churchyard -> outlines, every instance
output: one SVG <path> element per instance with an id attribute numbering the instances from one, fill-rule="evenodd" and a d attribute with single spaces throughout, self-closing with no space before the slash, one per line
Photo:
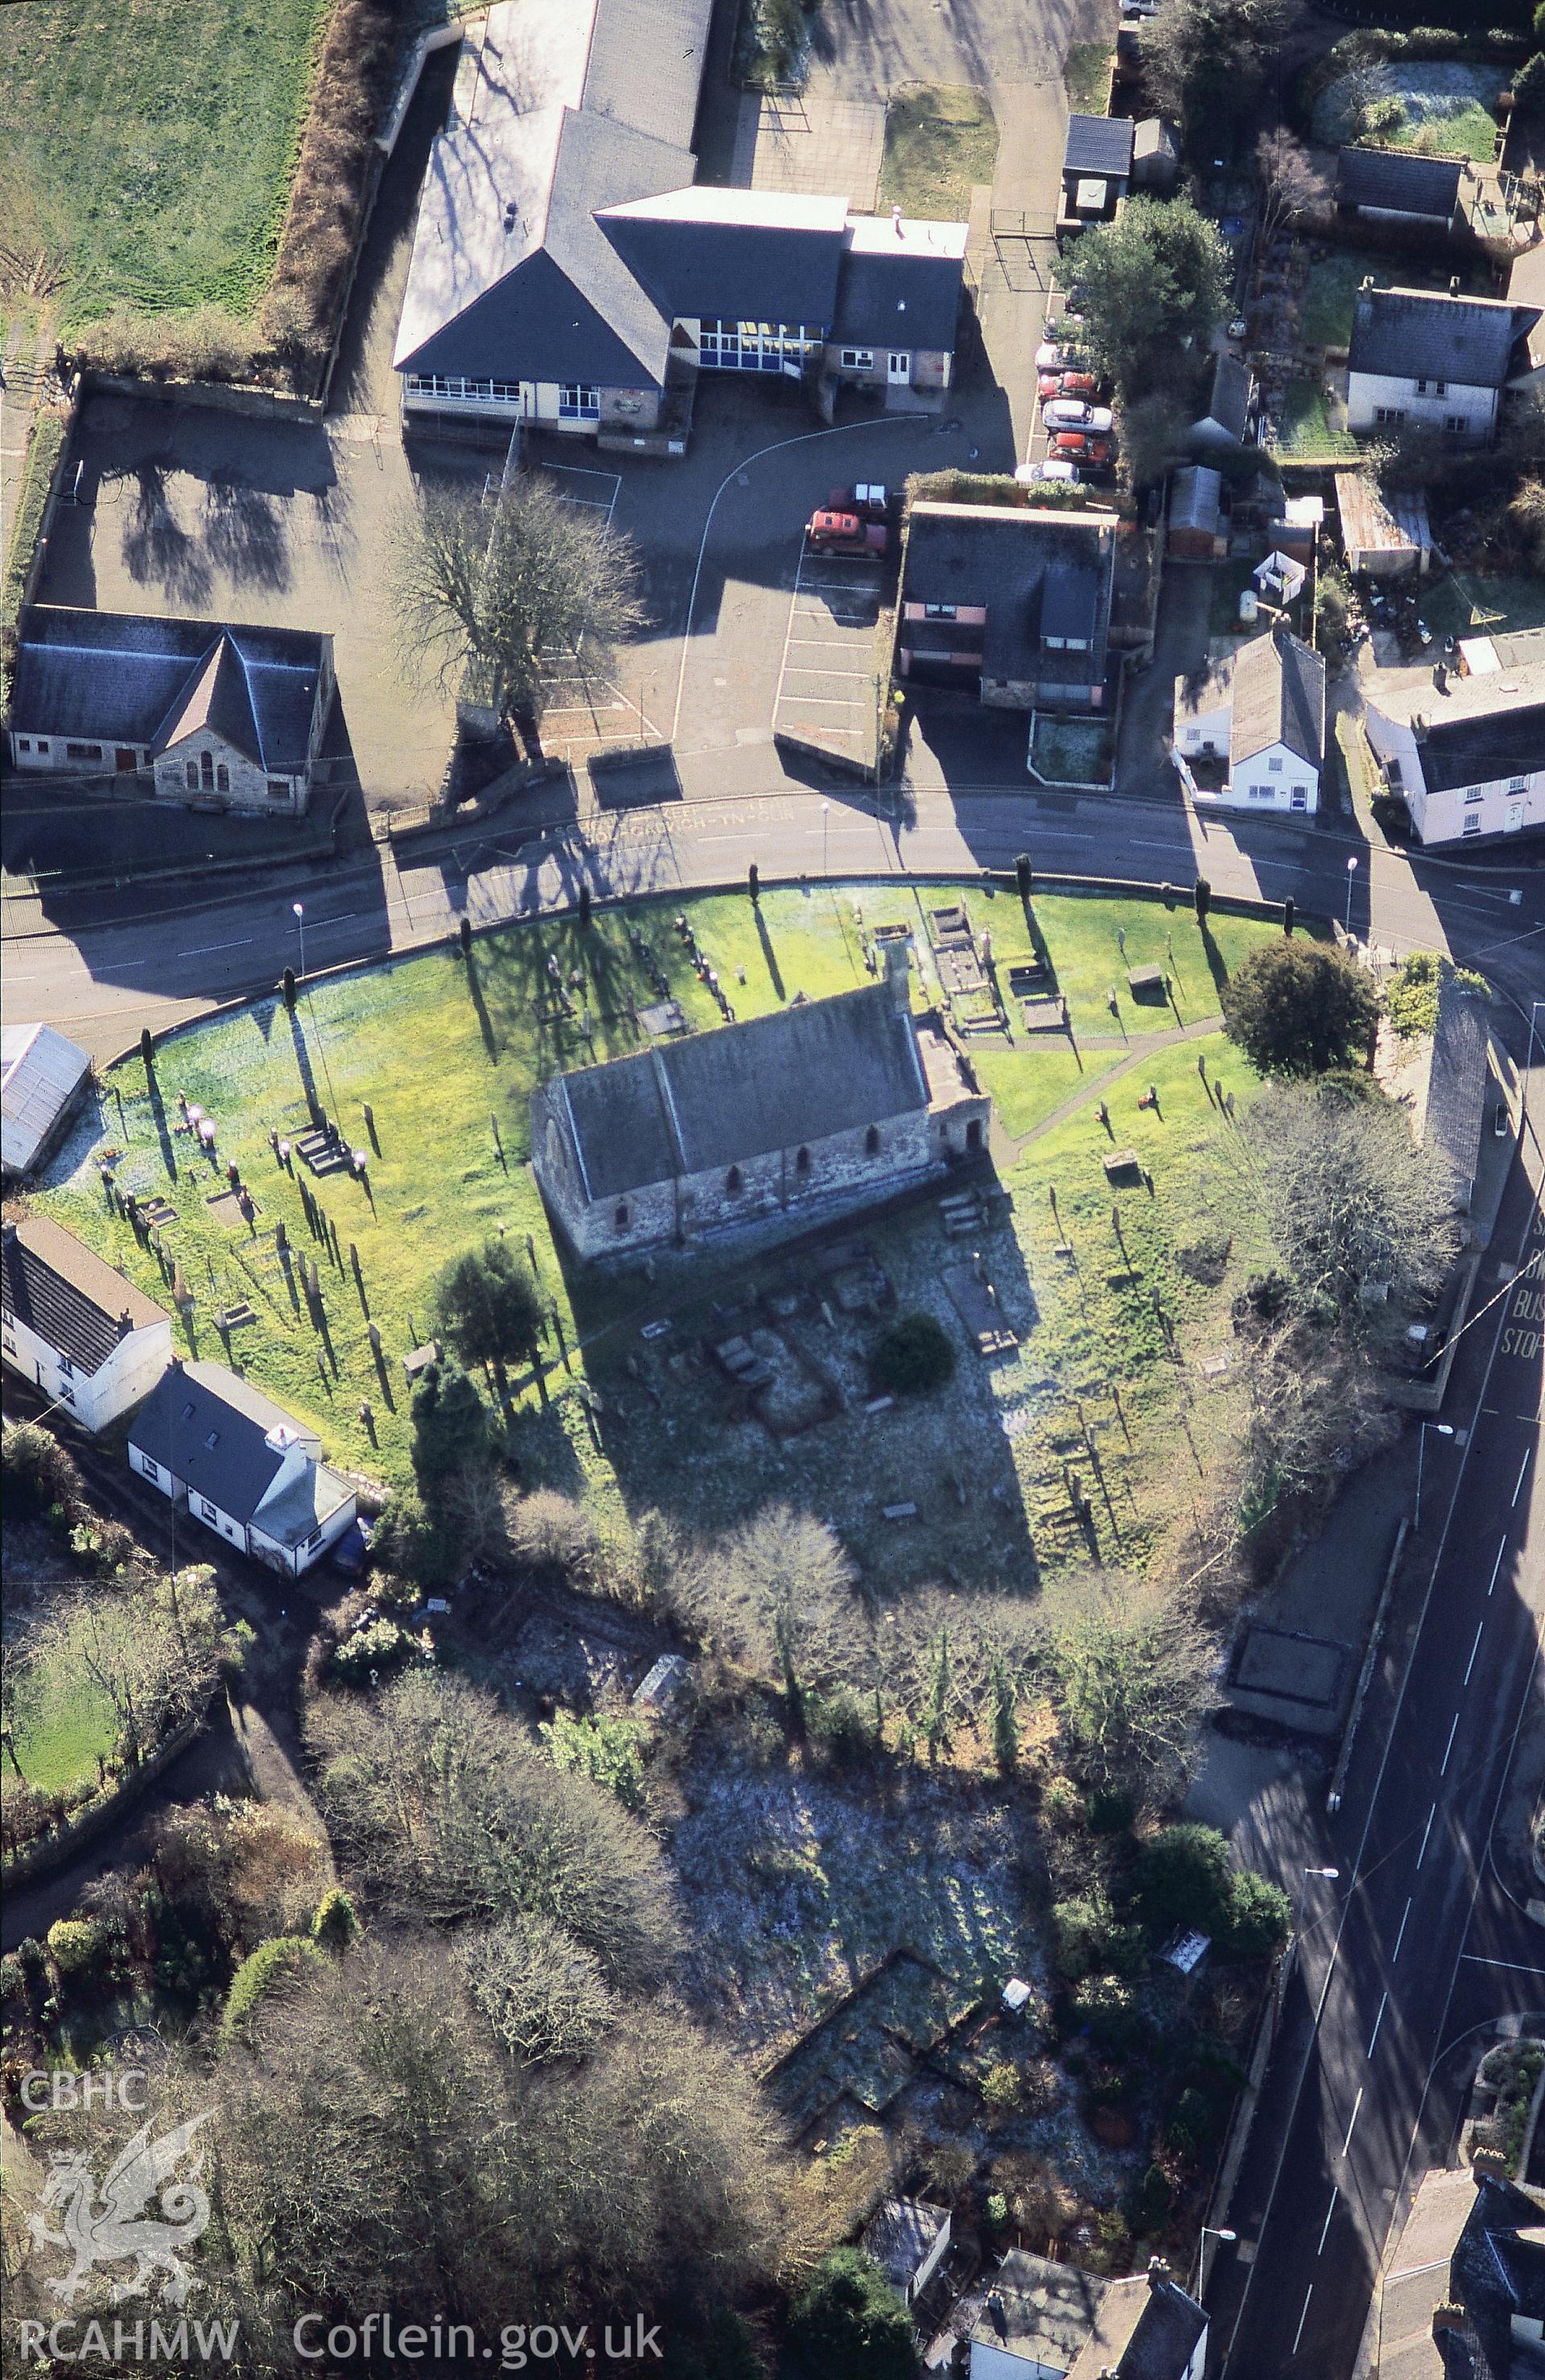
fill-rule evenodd
<path id="1" fill-rule="evenodd" d="M 1200 1466 L 1227 1403 L 1228 1298 L 1261 1253 L 1252 1238 L 1248 1170 L 1223 1099 L 1249 1098 L 1249 1070 L 1215 1029 L 1217 981 L 1274 927 L 1219 915 L 1200 931 L 1189 902 L 1036 895 L 1029 920 L 1012 888 L 833 886 L 701 897 L 682 913 L 697 961 L 664 903 L 512 927 L 444 949 L 304 987 L 293 1014 L 276 996 L 173 1037 L 157 1050 L 152 1081 L 137 1055 L 110 1071 L 100 1114 L 79 1129 L 38 1201 L 166 1304 L 181 1294 L 187 1351 L 230 1362 L 320 1430 L 333 1460 L 391 1488 L 413 1476 L 406 1356 L 430 1335 L 433 1281 L 450 1257 L 499 1230 L 533 1265 L 552 1315 L 541 1381 L 515 1379 L 509 1422 L 519 1481 L 581 1495 L 604 1524 L 655 1506 L 706 1527 L 784 1498 L 833 1520 L 865 1574 L 892 1583 L 960 1577 L 1022 1585 L 1097 1546 L 1139 1564 L 1186 1506 L 1177 1420 L 1188 1416 Z M 960 1042 L 995 1101 L 994 1169 L 779 1246 L 731 1237 L 606 1272 L 564 1267 L 527 1164 L 529 1091 L 554 1070 L 636 1047 L 633 1008 L 673 1003 L 694 1028 L 868 982 L 875 932 L 910 929 L 917 1002 L 948 1002 Z M 870 1393 L 867 1355 L 887 1319 L 920 1310 L 937 1316 L 960 1358 L 948 1394 L 882 1402 Z M 364 1161 L 309 1175 L 300 1150 L 313 1100 Z M 971 965 L 934 947 L 935 912 L 960 905 L 970 924 Z M 213 1123 L 207 1149 L 184 1120 L 196 1108 Z M 318 1299 L 303 1296 L 305 1260 L 317 1265 Z M 1113 1179 L 1104 1160 L 1125 1149 L 1136 1161 Z"/>

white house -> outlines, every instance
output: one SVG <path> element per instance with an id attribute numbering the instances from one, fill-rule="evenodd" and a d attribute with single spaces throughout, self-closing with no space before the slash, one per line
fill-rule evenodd
<path id="1" fill-rule="evenodd" d="M 348 1481 L 324 1464 L 317 1435 L 223 1366 L 175 1359 L 131 1426 L 128 1439 L 129 1467 L 243 1553 L 289 1576 L 298 1576 L 319 1560 L 354 1522 L 356 1495 Z"/>
<path id="2" fill-rule="evenodd" d="M 290 816 L 305 813 L 332 704 L 333 683 L 331 636 L 290 627 L 220 625 L 210 622 L 100 613 L 60 606 L 30 606 L 21 615 L 6 737 L 15 769 L 47 774 L 137 775 L 156 798 L 191 808 Z"/>
<path id="3" fill-rule="evenodd" d="M 884 2200 L 862 2235 L 862 2247 L 909 2307 L 914 2304 L 935 2275 L 949 2246 L 953 2221 L 948 2210 L 920 2199 L 899 2197 Z"/>
<path id="4" fill-rule="evenodd" d="M 1210 2324 L 1204 2309 L 1173 2280 L 1168 2265 L 1155 2257 L 1145 2274 L 1112 2279 L 1016 2250 L 1006 2255 L 986 2294 L 983 2312 L 971 2334 L 969 2380 L 1202 2380 Z"/>
<path id="5" fill-rule="evenodd" d="M 67 1410 L 90 1431 L 99 1431 L 149 1393 L 172 1359 L 171 1319 L 122 1275 L 51 1219 L 33 1217 L 4 1225 L 0 1266 L 0 1347 L 5 1364 Z"/>
<path id="6" fill-rule="evenodd" d="M 1403 799 L 1418 839 L 1425 845 L 1509 835 L 1545 825 L 1545 664 L 1544 660 L 1520 668 L 1457 677 L 1439 665 L 1430 681 L 1385 689 L 1374 677 L 1365 697 L 1364 730 L 1390 790 Z"/>
<path id="7" fill-rule="evenodd" d="M 1488 443 L 1495 433 L 1502 391 L 1510 382 L 1526 379 L 1531 370 L 1527 334 L 1540 320 L 1539 310 L 1499 300 L 1399 287 L 1378 289 L 1370 279 L 1364 281 L 1356 301 L 1348 362 L 1347 426 L 1355 433 L 1410 424 L 1472 443 Z"/>
<path id="8" fill-rule="evenodd" d="M 1201 677 L 1176 680 L 1173 753 L 1177 771 L 1193 798 L 1253 809 L 1265 808 L 1307 816 L 1317 811 L 1324 747 L 1327 675 L 1322 659 L 1292 633 L 1279 627 L 1210 663 Z"/>

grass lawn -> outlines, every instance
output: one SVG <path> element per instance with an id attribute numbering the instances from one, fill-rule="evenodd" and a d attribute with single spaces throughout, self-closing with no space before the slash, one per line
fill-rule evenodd
<path id="1" fill-rule="evenodd" d="M 1358 104 L 1388 98 L 1401 109 L 1399 118 L 1377 130 L 1377 145 L 1430 155 L 1454 156 L 1465 154 L 1488 163 L 1495 153 L 1497 122 L 1492 106 L 1510 79 L 1504 69 L 1491 65 L 1427 62 L 1391 62 L 1372 68 L 1362 87 L 1351 77 L 1332 84 L 1315 103 L 1313 120 L 1314 140 L 1332 145 L 1356 137 Z"/>
<path id="2" fill-rule="evenodd" d="M 15 1732 L 18 1761 L 29 1782 L 42 1791 L 60 1792 L 81 1779 L 95 1782 L 97 1754 L 109 1755 L 117 1741 L 117 1721 L 110 1701 L 89 1678 L 48 1674 L 42 1679 L 36 1700 Z"/>
<path id="3" fill-rule="evenodd" d="M 1503 575 L 1468 570 L 1454 572 L 1422 599 L 1422 615 L 1437 636 L 1479 636 L 1545 626 L 1545 577 Z"/>
<path id="4" fill-rule="evenodd" d="M 1258 633 L 1258 626 L 1248 627 L 1240 621 L 1238 604 L 1241 592 L 1251 584 L 1255 564 L 1248 559 L 1226 558 L 1214 565 L 1212 577 L 1209 626 L 1210 637 L 1241 637 Z"/>
<path id="5" fill-rule="evenodd" d="M 1310 265 L 1301 328 L 1302 340 L 1307 346 L 1346 347 L 1350 341 L 1356 296 L 1363 279 L 1371 276 L 1376 285 L 1446 289 L 1451 273 L 1446 264 L 1430 264 L 1414 258 L 1392 260 L 1388 254 L 1367 249 L 1339 249 Z M 1461 273 L 1462 286 L 1472 294 L 1489 294 L 1485 285 L 1476 274 Z"/>
<path id="6" fill-rule="evenodd" d="M 1045 1179 L 1111 1208 L 1093 1106 L 1102 1078 L 1144 1040 L 1215 1014 L 1219 978 L 1277 930 L 1267 922 L 1217 916 L 1204 944 L 1189 905 L 1049 894 L 1032 905 L 1074 1030 L 972 1045 L 1005 1133 L 1018 1140 L 1082 1089 L 1087 1104 L 1014 1161 L 1015 1212 L 998 1231 L 998 1269 L 1023 1323 L 1022 1364 L 992 1369 L 971 1357 L 970 1392 L 897 1418 L 881 1445 L 856 1450 L 843 1416 L 791 1440 L 788 1453 L 755 1422 L 727 1423 L 722 1386 L 694 1353 L 715 1330 L 714 1301 L 744 1295 L 748 1265 L 770 1280 L 782 1260 L 731 1248 L 658 1256 L 651 1274 L 565 1276 L 527 1163 L 529 1093 L 539 1078 L 587 1057 L 580 1025 L 588 1014 L 597 1059 L 635 1047 L 628 1004 L 652 996 L 626 940 L 629 922 L 640 927 L 694 1026 L 710 1028 L 718 1014 L 670 928 L 672 904 L 598 914 L 587 934 L 569 920 L 517 925 L 477 939 L 471 969 L 442 949 L 317 985 L 293 1018 L 272 998 L 171 1038 L 158 1050 L 153 1097 L 138 1056 L 111 1073 L 101 1122 L 78 1129 L 37 1202 L 165 1302 L 162 1268 L 104 1200 L 95 1151 L 115 1145 L 120 1190 L 165 1196 L 177 1211 L 163 1238 L 196 1303 L 180 1338 L 194 1354 L 234 1363 L 320 1432 L 333 1460 L 392 1483 L 410 1478 L 410 1430 L 401 1357 L 428 1333 L 432 1281 L 452 1255 L 501 1226 L 519 1248 L 529 1233 L 544 1291 L 604 1401 L 601 1428 L 574 1392 L 580 1374 L 553 1371 L 549 1413 L 528 1397 L 514 1429 L 523 1476 L 587 1494 L 602 1512 L 672 1504 L 704 1525 L 791 1488 L 848 1527 L 855 1475 L 871 1479 L 880 1501 L 908 1500 L 925 1463 L 934 1479 L 988 1461 L 950 1448 L 964 1427 L 994 1451 L 1006 1499 L 948 1505 L 943 1557 L 938 1531 L 891 1538 L 890 1566 L 1026 1568 L 1016 1465 L 1061 1467 L 1027 1427 L 1023 1447 L 997 1427 L 1006 1382 L 1046 1383 L 1049 1318 L 1075 1295 L 1075 1282 L 1040 1250 Z M 769 890 L 756 912 L 741 893 L 687 902 L 699 943 L 742 1017 L 869 981 L 861 937 L 887 922 L 911 924 L 924 1002 L 940 996 L 927 948 L 927 908 L 961 897 L 1003 975 L 1033 946 L 1018 897 L 978 884 Z M 1108 1091 L 1119 1140 L 1150 1151 L 1157 1196 L 1124 1199 L 1154 1251 L 1208 1208 L 1191 1145 L 1235 1142 L 1199 1085 L 1195 1045 L 1161 1049 Z M 339 1176 L 315 1185 L 343 1245 L 340 1270 L 308 1235 L 296 1183 L 276 1163 L 268 1136 L 305 1128 L 307 1077 L 357 1148 L 369 1148 L 361 1106 L 370 1101 L 380 1145 L 366 1189 Z M 1098 1291 L 1110 1320 L 1096 1330 L 1087 1275 L 1056 1334 L 1077 1367 L 1098 1338 L 1103 1366 L 1141 1406 L 1154 1326 L 1147 1292 Z M 931 1199 L 873 1228 L 901 1305 L 948 1304 L 939 1280 L 957 1257 Z M 294 1247 L 319 1256 L 332 1356 L 287 1285 L 270 1234 L 282 1220 Z M 812 1362 L 849 1379 L 849 1416 L 863 1407 L 867 1316 L 832 1345 L 812 1344 Z M 176 1126 L 180 1092 L 217 1120 L 217 1164 L 198 1160 Z M 255 1235 L 212 1205 L 233 1158 L 259 1204 Z M 1132 1001 L 1125 971 L 1153 963 L 1171 973 L 1175 1005 Z M 566 1014 L 553 1001 L 548 961 L 585 978 Z M 1137 1113 L 1136 1096 L 1151 1078 L 1167 1086 L 1163 1119 Z M 676 1323 L 663 1347 L 638 1341 L 639 1322 L 664 1310 Z M 215 1317 L 245 1299 L 258 1318 L 223 1341 Z M 1246 1070 L 1223 1043 L 1207 1043 L 1231 1080 L 1243 1092 Z M 646 1407 L 635 1385 L 641 1362 L 670 1403 Z M 379 1370 L 368 1337 L 371 1319 L 382 1335 Z M 357 1249 L 363 1297 L 348 1266 Z"/>
<path id="7" fill-rule="evenodd" d="M 887 112 L 879 193 L 882 208 L 899 203 L 907 216 L 964 222 L 969 212 L 972 187 L 992 182 L 998 143 L 997 128 L 984 94 L 969 87 L 919 86 L 891 102 Z"/>
<path id="8" fill-rule="evenodd" d="M 1346 432 L 1334 431 L 1329 426 L 1322 389 L 1318 383 L 1308 381 L 1289 382 L 1284 393 L 1283 419 L 1277 444 L 1278 452 L 1299 460 L 1324 457 L 1355 457 L 1358 452 L 1356 439 Z"/>
<path id="9" fill-rule="evenodd" d="M 1069 50 L 1064 65 L 1064 82 L 1071 113 L 1104 114 L 1109 98 L 1112 68 L 1111 51 L 1108 42 L 1093 42 L 1075 44 Z"/>
<path id="10" fill-rule="evenodd" d="M 1032 758 L 1041 778 L 1051 783 L 1107 784 L 1110 781 L 1114 754 L 1114 734 L 1108 721 L 1060 717 L 1041 713 L 1035 717 Z"/>
<path id="11" fill-rule="evenodd" d="M 54 260 L 65 331 L 122 301 L 156 312 L 215 300 L 239 313 L 249 310 L 264 286 L 276 243 L 308 91 L 311 42 L 325 8 L 320 0 L 121 0 L 104 10 L 92 0 L 31 0 L 30 6 L 0 9 L 0 117 L 8 126 L 0 179 L 0 216 L 8 217 L 15 245 L 42 247 Z"/>

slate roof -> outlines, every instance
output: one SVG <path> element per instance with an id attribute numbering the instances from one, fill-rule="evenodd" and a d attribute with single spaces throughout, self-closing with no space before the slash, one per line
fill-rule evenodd
<path id="1" fill-rule="evenodd" d="M 914 2198 L 891 2198 L 884 2201 L 863 2232 L 862 2248 L 878 2266 L 892 2288 L 905 2295 L 950 2219 L 946 2209 Z"/>
<path id="2" fill-rule="evenodd" d="M 928 1093 L 910 1017 L 898 1011 L 886 986 L 878 984 L 699 1034 L 557 1078 L 552 1104 L 568 1116 L 589 1197 L 602 1198 L 826 1138 L 832 1134 L 927 1110 Z"/>
<path id="3" fill-rule="evenodd" d="M 984 675 L 1009 682 L 1054 675 L 1059 682 L 1094 685 L 1104 677 L 1114 564 L 1114 526 L 1109 516 L 1025 507 L 952 504 L 923 501 L 911 505 L 902 591 L 905 602 L 984 605 L 988 613 L 984 630 L 972 632 L 980 638 Z M 1059 652 L 1042 660 L 1046 582 L 1055 575 L 1072 574 L 1064 586 L 1082 588 L 1087 574 L 1095 583 L 1093 647 L 1090 653 Z M 938 623 L 902 620 L 902 641 L 935 643 Z M 1053 594 L 1054 608 L 1066 601 L 1060 589 Z"/>
<path id="4" fill-rule="evenodd" d="M 147 1455 L 239 1524 L 257 1523 L 264 1534 L 285 1545 L 302 1542 L 318 1525 L 318 1514 L 336 1510 L 353 1490 L 320 1463 L 320 1439 L 281 1407 L 222 1365 L 199 1361 L 174 1362 L 133 1420 L 127 1439 L 131 1450 Z M 280 1430 L 296 1442 L 322 1475 L 320 1482 L 297 1493 L 287 1487 L 268 1509 L 260 1509 L 286 1460 L 286 1450 L 269 1441 Z"/>
<path id="5" fill-rule="evenodd" d="M 1457 384 L 1500 389 L 1512 374 L 1515 346 L 1540 319 L 1539 310 L 1494 300 L 1397 287 L 1360 291 L 1356 300 L 1348 367 L 1354 372 L 1385 377 L 1439 379 Z"/>
<path id="6" fill-rule="evenodd" d="M 1216 536 L 1220 530 L 1222 516 L 1222 476 L 1216 469 L 1197 466 L 1177 471 L 1172 485 L 1169 518 L 1170 529 L 1195 528 Z"/>
<path id="7" fill-rule="evenodd" d="M 306 766 L 328 638 L 312 631 L 102 613 L 58 606 L 31 606 L 22 613 L 9 721 L 20 732 L 150 747 L 159 753 L 205 723 L 266 770 L 294 774 Z"/>
<path id="8" fill-rule="evenodd" d="M 1233 440 L 1243 442 L 1248 425 L 1252 381 L 1249 366 L 1225 349 L 1216 356 L 1201 421 L 1214 423 Z"/>
<path id="9" fill-rule="evenodd" d="M 89 1055 L 46 1024 L 18 1022 L 0 1027 L 0 1161 L 6 1173 L 25 1174 L 89 1072 Z"/>
<path id="10" fill-rule="evenodd" d="M 1099 601 L 1103 577 L 1097 567 L 1086 563 L 1072 563 L 1056 560 L 1046 570 L 1042 587 L 1040 624 L 1042 637 L 1081 639 L 1092 647 L 1099 636 Z"/>
<path id="11" fill-rule="evenodd" d="M 847 226 L 846 200 L 693 186 L 610 206 L 599 214 L 600 228 L 669 322 L 670 317 L 764 320 L 827 326 L 835 318 Z"/>
<path id="12" fill-rule="evenodd" d="M 1451 2293 L 1464 2305 L 1483 2358 L 1472 2366 L 1477 2374 L 1502 2375 L 1539 2370 L 1540 2365 L 1521 2338 L 1515 2343 L 1511 2329 L 1515 2316 L 1536 2323 L 1545 2317 L 1545 2252 L 1539 2235 L 1543 2215 L 1539 2192 L 1485 2175 L 1478 2183 L 1473 2208 L 1455 2249 L 1451 2266 Z"/>
<path id="13" fill-rule="evenodd" d="M 1445 694 L 1425 685 L 1378 698 L 1379 708 L 1389 715 L 1425 722 L 1426 735 L 1418 738 L 1422 775 L 1429 793 L 1486 783 L 1538 771 L 1545 763 L 1545 663 L 1449 680 Z"/>
<path id="14" fill-rule="evenodd" d="M 5 1227 L 0 1250 L 0 1301 L 6 1318 L 19 1320 L 85 1375 L 93 1377 L 121 1341 L 120 1318 L 127 1313 L 133 1330 L 150 1329 L 169 1319 L 163 1310 L 124 1277 L 53 1220 L 35 1216 Z"/>
<path id="15" fill-rule="evenodd" d="M 1358 147 L 1344 147 L 1340 152 L 1338 169 L 1339 196 L 1344 204 L 1405 213 L 1446 224 L 1453 218 L 1458 204 L 1461 172 L 1460 162 Z"/>
<path id="16" fill-rule="evenodd" d="M 1318 771 L 1323 764 L 1327 674 L 1323 660 L 1292 633 L 1277 628 L 1240 648 L 1234 659 L 1230 761 L 1236 769 L 1278 741 Z"/>
<path id="17" fill-rule="evenodd" d="M 968 225 L 903 218 L 855 216 L 849 219 L 831 336 L 837 342 L 917 351 L 952 351 L 955 344 Z"/>
<path id="18" fill-rule="evenodd" d="M 393 363 L 404 371 L 630 387 L 663 384 L 673 317 L 803 322 L 850 343 L 952 350 L 967 226 L 849 216 L 847 200 L 694 186 L 691 141 L 712 0 L 497 0 L 485 22 L 467 28 L 449 128 L 434 143 L 426 174 Z"/>
<path id="19" fill-rule="evenodd" d="M 1069 115 L 1062 170 L 1068 176 L 1129 176 L 1133 156 L 1135 128 L 1132 119 L 1080 114 Z"/>
<path id="20" fill-rule="evenodd" d="M 1183 2380 L 1196 2349 L 1207 2331 L 1208 2318 L 1203 2309 L 1171 2279 L 1154 2279 L 1129 2341 L 1116 2368 L 1118 2380 Z"/>

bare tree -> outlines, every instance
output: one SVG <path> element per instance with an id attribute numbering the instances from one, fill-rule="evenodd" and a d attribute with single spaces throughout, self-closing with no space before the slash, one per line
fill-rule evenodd
<path id="1" fill-rule="evenodd" d="M 669 1877 L 653 1838 L 607 1791 L 548 1761 L 492 1696 L 452 1676 L 418 1670 L 405 1673 L 365 1706 L 354 1698 L 322 1697 L 313 1707 L 311 1741 L 320 1761 L 320 1794 L 345 1862 L 380 1907 L 445 1925 L 523 1915 L 546 1918 L 596 1956 L 608 1977 L 658 1983 L 671 1962 L 677 1918 Z"/>
<path id="2" fill-rule="evenodd" d="M 513 479 L 490 508 L 465 492 L 428 488 L 396 524 L 392 598 L 410 662 L 453 687 L 466 679 L 505 717 L 540 711 L 544 672 L 553 659 L 567 660 L 587 675 L 603 674 L 613 647 L 644 621 L 638 559 L 631 540 L 583 508 L 566 502 L 549 479 L 536 475 Z"/>
<path id="3" fill-rule="evenodd" d="M 1452 1172 L 1432 1148 L 1414 1141 L 1406 1111 L 1371 1087 L 1350 1087 L 1334 1080 L 1316 1087 L 1273 1084 L 1250 1109 L 1244 1127 L 1247 1144 L 1259 1155 L 1259 1194 L 1266 1222 L 1305 1311 L 1355 1317 L 1392 1298 L 1401 1306 L 1434 1294 L 1445 1277 L 1459 1242 Z"/>
<path id="4" fill-rule="evenodd" d="M 1122 1788 L 1145 1800 L 1165 1800 L 1193 1766 L 1197 1728 L 1206 1699 L 1214 1647 L 1191 1613 L 1176 1598 L 1112 1572 L 1071 1581 L 1049 1597 L 1050 1663 L 1055 1698 L 1074 1765 L 1091 1782 Z"/>
<path id="5" fill-rule="evenodd" d="M 521 2061 L 537 2064 L 587 2054 L 617 2022 L 619 2008 L 596 1959 L 546 1918 L 525 1917 L 465 1937 L 458 1946 L 458 1960 L 474 1999 L 506 2052 Z"/>
<path id="6" fill-rule="evenodd" d="M 1315 164 L 1307 147 L 1281 126 L 1262 132 L 1256 144 L 1256 163 L 1262 193 L 1261 220 L 1262 245 L 1268 245 L 1283 230 L 1319 212 L 1330 200 L 1330 183 Z"/>

